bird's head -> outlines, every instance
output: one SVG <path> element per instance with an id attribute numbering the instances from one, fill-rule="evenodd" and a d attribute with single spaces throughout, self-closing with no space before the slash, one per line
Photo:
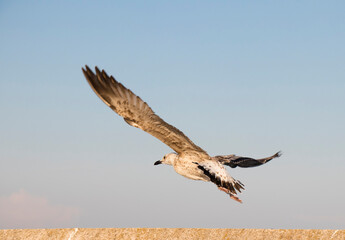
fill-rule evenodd
<path id="1" fill-rule="evenodd" d="M 173 165 L 174 162 L 177 158 L 177 154 L 175 153 L 171 153 L 164 155 L 164 157 L 162 159 L 155 162 L 154 165 L 164 164 Z"/>

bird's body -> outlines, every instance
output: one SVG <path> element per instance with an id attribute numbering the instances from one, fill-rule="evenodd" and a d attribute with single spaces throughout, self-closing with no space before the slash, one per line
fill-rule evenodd
<path id="1" fill-rule="evenodd" d="M 180 155 L 173 153 L 168 154 L 163 157 L 163 160 L 157 161 L 173 166 L 175 171 L 179 174 L 187 178 L 194 180 L 200 180 L 208 182 L 210 181 L 214 183 L 218 186 L 220 190 L 224 191 L 237 201 L 241 201 L 236 197 L 236 190 L 240 192 L 244 185 L 240 182 L 232 178 L 228 173 L 223 165 L 218 161 L 204 154 L 200 154 L 199 152 L 189 151 L 190 152 L 185 152 Z"/>
<path id="2" fill-rule="evenodd" d="M 173 164 L 174 170 L 179 174 L 185 177 L 190 179 L 197 180 L 209 181 L 208 177 L 204 174 L 202 170 L 198 168 L 199 164 L 204 164 L 208 161 L 212 163 L 217 163 L 209 159 L 205 159 L 205 156 L 202 155 L 197 152 L 191 152 L 193 151 L 189 152 L 186 152 L 180 155 L 177 155 Z"/>
<path id="3" fill-rule="evenodd" d="M 167 123 L 152 111 L 148 104 L 130 90 L 126 88 L 113 77 L 106 74 L 104 70 L 101 73 L 96 66 L 96 75 L 86 65 L 86 69 L 82 69 L 87 80 L 94 91 L 102 100 L 106 104 L 117 113 L 130 125 L 141 129 L 159 139 L 173 149 L 176 152 L 167 154 L 160 160 L 155 162 L 155 166 L 162 163 L 172 165 L 177 173 L 187 178 L 195 180 L 210 181 L 217 185 L 219 189 L 229 194 L 232 199 L 241 202 L 237 195 L 237 191 L 240 192 L 244 185 L 239 181 L 232 178 L 226 170 L 224 165 L 232 167 L 252 167 L 261 165 L 275 158 L 281 156 L 279 152 L 270 157 L 259 159 L 229 155 L 210 157 L 207 152 L 195 144 L 182 132 L 173 126 Z"/>

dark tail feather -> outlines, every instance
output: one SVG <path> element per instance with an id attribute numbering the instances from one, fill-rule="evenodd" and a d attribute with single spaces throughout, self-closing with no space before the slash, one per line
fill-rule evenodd
<path id="1" fill-rule="evenodd" d="M 233 184 L 233 185 L 236 189 L 238 191 L 241 193 L 241 189 L 245 190 L 244 189 L 244 185 L 240 182 L 241 181 L 235 180 Z"/>
<path id="2" fill-rule="evenodd" d="M 218 187 L 222 187 L 227 189 L 230 193 L 235 194 L 237 194 L 236 190 L 237 191 L 241 193 L 241 189 L 244 190 L 244 186 L 240 181 L 236 180 L 232 181 L 234 182 L 222 182 L 221 185 L 217 185 Z"/>

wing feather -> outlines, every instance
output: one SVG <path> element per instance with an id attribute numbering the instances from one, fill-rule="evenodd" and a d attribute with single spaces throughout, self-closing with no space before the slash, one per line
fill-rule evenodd
<path id="1" fill-rule="evenodd" d="M 255 159 L 248 157 L 244 157 L 233 155 L 228 155 L 216 156 L 212 158 L 224 165 L 230 166 L 232 168 L 240 167 L 244 168 L 253 167 L 259 166 L 268 162 L 275 158 L 277 158 L 281 156 L 281 152 L 277 152 L 277 153 L 269 157 L 264 158 L 260 159 Z"/>
<path id="2" fill-rule="evenodd" d="M 82 70 L 87 80 L 91 87 L 100 99 L 119 115 L 122 116 L 127 123 L 143 130 L 157 138 L 170 147 L 179 154 L 185 151 L 197 151 L 208 156 L 208 154 L 202 149 L 196 145 L 182 132 L 178 129 L 167 123 L 157 115 L 153 111 L 146 102 L 145 102 L 139 97 L 120 83 L 112 76 L 109 77 L 104 70 L 100 71 L 96 66 L 95 68 L 96 74 L 86 65 Z"/>

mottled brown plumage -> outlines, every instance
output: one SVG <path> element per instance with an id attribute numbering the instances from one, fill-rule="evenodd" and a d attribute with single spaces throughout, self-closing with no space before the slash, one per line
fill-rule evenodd
<path id="1" fill-rule="evenodd" d="M 173 126 L 167 123 L 157 115 L 154 112 L 140 97 L 136 96 L 133 92 L 122 85 L 121 83 L 117 82 L 113 76 L 108 76 L 104 70 L 102 72 L 96 67 L 96 74 L 93 73 L 87 65 L 83 71 L 83 72 L 88 82 L 96 94 L 112 109 L 121 116 L 122 116 L 127 123 L 135 127 L 139 128 L 157 138 L 170 147 L 179 154 L 186 151 L 196 151 L 208 156 L 206 152 L 195 144 L 182 132 Z"/>
<path id="2" fill-rule="evenodd" d="M 245 187 L 241 182 L 231 177 L 225 169 L 223 165 L 233 167 L 252 167 L 261 165 L 276 157 L 281 156 L 279 152 L 270 157 L 262 159 L 256 159 L 232 155 L 228 155 L 211 157 L 203 149 L 196 145 L 182 132 L 173 126 L 167 123 L 157 115 L 154 112 L 142 99 L 118 82 L 111 76 L 109 77 L 104 70 L 100 71 L 96 66 L 95 73 L 86 65 L 83 72 L 89 84 L 94 91 L 101 99 L 105 103 L 118 114 L 123 117 L 126 122 L 132 126 L 139 128 L 157 138 L 173 149 L 176 153 L 167 154 L 159 161 L 155 162 L 155 166 L 161 163 L 172 165 L 177 173 L 187 178 L 195 180 L 210 181 L 217 185 L 219 189 L 229 194 L 231 198 L 241 203 L 241 200 L 235 195 Z"/>

